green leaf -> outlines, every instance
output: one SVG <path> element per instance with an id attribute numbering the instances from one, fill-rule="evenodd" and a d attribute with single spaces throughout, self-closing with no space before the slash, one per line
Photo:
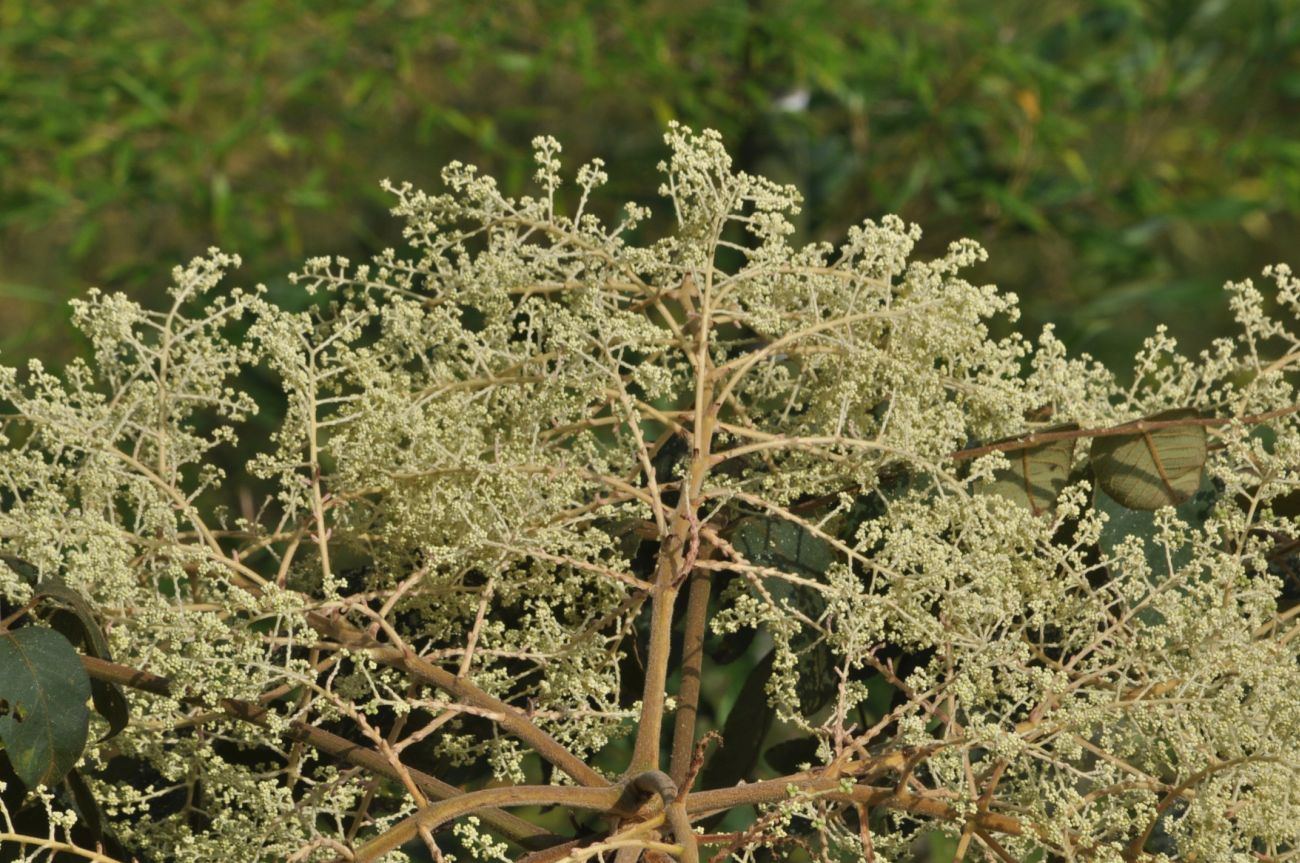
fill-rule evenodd
<path id="1" fill-rule="evenodd" d="M 90 682 L 94 709 L 109 723 L 109 731 L 101 738 L 101 742 L 115 736 L 129 724 L 129 706 L 123 687 L 116 683 L 92 678 Z M 74 613 L 64 609 L 57 609 L 49 618 L 49 625 L 63 635 L 75 646 L 80 645 L 87 654 L 110 661 L 106 647 L 103 654 L 99 653 L 87 638 L 82 623 Z"/>
<path id="2" fill-rule="evenodd" d="M 780 518 L 760 516 L 749 516 L 738 521 L 732 540 L 733 546 L 755 565 L 777 568 L 806 577 L 814 577 L 824 574 L 835 558 L 830 544 L 810 533 L 800 525 Z"/>
<path id="3" fill-rule="evenodd" d="M 801 764 L 818 765 L 816 754 L 819 740 L 815 737 L 796 737 L 776 744 L 768 748 L 764 754 L 764 759 L 769 765 L 783 774 L 792 774 L 798 772 Z"/>
<path id="4" fill-rule="evenodd" d="M 1157 533 L 1155 512 L 1145 510 L 1135 510 L 1123 505 L 1099 489 L 1094 494 L 1093 508 L 1108 515 L 1107 523 L 1102 527 L 1098 541 L 1099 547 L 1109 558 L 1123 539 L 1132 536 L 1139 536 L 1145 544 L 1147 560 L 1156 576 L 1169 577 L 1171 564 L 1175 570 L 1192 560 L 1193 548 L 1186 546 L 1171 550 L 1166 558 L 1166 550 L 1154 542 Z M 1175 511 L 1178 517 L 1193 529 L 1201 528 L 1209 517 L 1218 497 L 1218 490 L 1208 476 L 1204 476 L 1196 493 L 1177 507 Z"/>
<path id="5" fill-rule="evenodd" d="M 1169 549 L 1155 541 L 1158 533 L 1155 513 L 1151 511 L 1137 510 L 1124 506 L 1098 488 L 1094 495 L 1093 508 L 1107 514 L 1109 518 L 1099 534 L 1098 545 L 1106 558 L 1112 558 L 1119 544 L 1128 537 L 1137 536 L 1142 540 L 1146 559 L 1152 571 L 1152 586 L 1158 585 L 1192 560 L 1194 551 L 1190 545 Z M 1219 497 L 1219 490 L 1207 475 L 1203 475 L 1201 483 L 1195 494 L 1175 508 L 1176 515 L 1193 530 L 1202 528 L 1208 519 Z M 1163 616 L 1153 609 L 1144 607 L 1137 615 L 1140 620 L 1152 625 L 1163 623 Z"/>
<path id="6" fill-rule="evenodd" d="M 51 574 L 45 576 L 33 585 L 35 595 L 52 599 L 67 610 L 68 625 L 72 627 L 84 645 L 86 652 L 94 657 L 112 661 L 107 642 L 90 606 L 80 594 L 67 585 L 59 575 Z"/>
<path id="7" fill-rule="evenodd" d="M 104 837 L 103 819 L 103 814 L 92 792 L 84 779 L 76 769 L 71 769 L 65 779 L 65 786 L 72 798 L 80 823 L 90 831 L 92 838 L 98 841 Z"/>
<path id="8" fill-rule="evenodd" d="M 811 716 L 831 701 L 838 691 L 838 679 L 836 674 L 835 657 L 825 641 L 819 641 L 811 647 L 800 652 L 796 668 L 798 672 L 796 683 L 796 694 L 799 700 L 800 712 L 805 716 Z"/>
<path id="9" fill-rule="evenodd" d="M 761 744 L 773 722 L 774 712 L 766 692 L 766 685 L 771 676 L 776 653 L 770 649 L 749 674 L 728 714 L 722 730 L 723 745 L 709 761 L 704 770 L 702 788 L 730 787 L 749 776 L 758 759 Z"/>
<path id="10" fill-rule="evenodd" d="M 956 847 L 959 840 L 955 836 L 951 836 L 940 830 L 930 830 L 923 834 L 924 838 L 920 844 L 926 849 L 926 860 L 930 863 L 952 863 L 956 855 Z"/>
<path id="11" fill-rule="evenodd" d="M 808 579 L 823 575 L 834 559 L 834 552 L 830 544 L 798 524 L 777 517 L 752 516 L 739 520 L 732 538 L 733 545 L 753 564 L 779 569 Z M 834 656 L 824 641 L 813 642 L 814 634 L 802 628 L 791 641 L 791 648 L 798 653 L 796 690 L 802 714 L 811 715 L 827 703 L 837 691 Z M 812 588 L 773 578 L 767 587 L 774 599 L 787 601 L 809 618 L 817 619 L 826 607 L 819 592 Z"/>
<path id="12" fill-rule="evenodd" d="M 76 763 L 86 746 L 90 713 L 85 703 L 91 698 L 90 681 L 77 653 L 67 639 L 53 629 L 30 627 L 0 634 L 0 738 L 16 773 L 29 789 L 58 783 Z"/>
<path id="13" fill-rule="evenodd" d="M 1165 411 L 1125 425 L 1134 429 L 1134 434 L 1105 436 L 1094 439 L 1091 452 L 1091 463 L 1101 489 L 1122 505 L 1135 510 L 1154 510 L 1166 506 L 1176 506 L 1187 500 L 1200 487 L 1207 451 L 1205 426 L 1198 425 L 1155 429 L 1145 428 L 1146 423 L 1199 417 L 1199 411 L 1190 408 Z"/>
<path id="14" fill-rule="evenodd" d="M 40 579 L 35 568 L 16 558 L 6 557 L 5 562 L 22 575 L 33 587 L 35 596 L 51 598 L 61 607 L 49 617 L 49 624 L 62 634 L 75 646 L 80 645 L 88 655 L 107 661 L 113 661 L 107 641 L 89 604 L 57 574 L 50 574 Z M 119 734 L 129 723 L 129 708 L 124 689 L 117 683 L 93 679 L 90 683 L 95 710 L 109 722 L 109 732 L 100 740 L 107 740 Z"/>
<path id="15" fill-rule="evenodd" d="M 82 595 L 72 588 L 58 575 L 53 573 L 42 576 L 36 568 L 22 559 L 9 556 L 0 556 L 2 561 L 21 576 L 33 589 L 34 597 L 47 597 L 54 600 L 74 616 L 78 637 L 84 641 L 87 652 L 95 657 L 111 661 L 108 645 L 90 606 Z"/>
<path id="16" fill-rule="evenodd" d="M 1036 516 L 1050 515 L 1054 510 L 1057 497 L 1067 482 L 1076 442 L 1073 437 L 1059 440 L 1050 440 L 1027 448 L 1009 451 L 1006 455 L 1011 463 L 1008 468 L 999 469 L 992 480 L 979 485 L 977 492 L 984 494 L 996 494 L 1013 501 L 1028 509 Z M 1079 427 L 1072 423 L 1051 428 L 1049 432 L 1073 430 Z"/>

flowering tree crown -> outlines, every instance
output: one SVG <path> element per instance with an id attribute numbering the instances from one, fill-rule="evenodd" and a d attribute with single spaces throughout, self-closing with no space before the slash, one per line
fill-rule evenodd
<path id="1" fill-rule="evenodd" d="M 293 279 L 318 299 L 306 312 L 285 310 L 257 291 L 218 288 L 238 258 L 215 250 L 175 271 L 170 306 L 158 312 L 93 290 L 73 311 L 94 352 L 56 377 L 33 360 L 24 373 L 0 366 L 0 742 L 0 845 L 23 854 L 162 861 L 447 859 L 558 860 L 898 860 L 914 855 L 918 837 L 951 837 L 957 856 L 1007 860 L 1282 860 L 1300 840 L 1300 730 L 1294 499 L 1300 444 L 1294 385 L 1300 342 L 1249 281 L 1226 286 L 1240 334 L 1187 358 L 1163 329 L 1144 344 L 1127 385 L 1086 357 L 1072 360 L 1055 336 L 990 338 L 990 319 L 1016 320 L 1016 297 L 961 278 L 985 251 L 965 240 L 934 261 L 908 260 L 920 230 L 892 216 L 851 229 L 842 246 L 789 244 L 798 192 L 734 170 L 718 135 L 671 126 L 662 174 L 672 231 L 638 245 L 649 210 L 629 204 L 612 226 L 587 211 L 606 174 L 598 160 L 577 170 L 575 194 L 563 195 L 558 143 L 536 140 L 538 196 L 512 198 L 466 164 L 446 167 L 443 195 L 389 184 L 410 250 L 386 250 L 367 265 L 315 257 Z M 284 419 L 235 477 L 217 465 L 257 407 L 251 392 L 273 376 Z M 1285 317 L 1300 313 L 1300 281 L 1281 265 L 1266 271 Z M 244 499 L 239 515 L 212 502 Z"/>

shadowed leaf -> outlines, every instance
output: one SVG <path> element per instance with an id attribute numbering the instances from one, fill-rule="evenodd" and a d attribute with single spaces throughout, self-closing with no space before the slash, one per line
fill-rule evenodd
<path id="1" fill-rule="evenodd" d="M 774 715 L 766 690 L 766 685 L 772 674 L 776 651 L 769 650 L 747 678 L 729 712 L 722 731 L 723 745 L 705 766 L 702 788 L 730 787 L 748 776 L 758 760 L 761 744 L 771 725 Z"/>
<path id="2" fill-rule="evenodd" d="M 76 652 L 64 636 L 52 629 L 31 627 L 0 634 L 0 738 L 16 773 L 28 788 L 58 783 L 76 763 L 85 748 L 90 715 L 85 703 L 91 696 L 89 678 Z"/>
<path id="3" fill-rule="evenodd" d="M 103 814 L 91 790 L 77 770 L 73 769 L 68 772 L 65 781 L 65 785 L 73 800 L 81 824 L 87 828 L 95 840 L 101 840 L 104 834 L 103 823 Z"/>
<path id="4" fill-rule="evenodd" d="M 779 569 L 806 578 L 823 576 L 834 559 L 832 546 L 800 525 L 777 517 L 753 516 L 740 520 L 731 542 L 752 564 Z M 827 703 L 837 691 L 834 656 L 823 640 L 812 643 L 813 634 L 802 628 L 790 643 L 798 655 L 798 675 L 796 687 L 801 712 L 810 716 Z M 825 609 L 825 603 L 818 590 L 778 579 L 768 579 L 768 590 L 775 599 L 787 601 L 808 617 L 816 620 Z"/>
<path id="5" fill-rule="evenodd" d="M 1054 509 L 1057 496 L 1067 482 L 1075 448 L 1075 438 L 1048 441 L 1034 446 L 1005 453 L 1011 466 L 997 471 L 993 479 L 977 488 L 983 494 L 998 494 L 1027 508 L 1036 516 L 1049 515 Z M 1051 428 L 1049 432 L 1078 429 L 1078 425 L 1072 423 Z"/>
<path id="6" fill-rule="evenodd" d="M 775 517 L 751 516 L 741 520 L 735 530 L 732 543 L 754 565 L 773 567 L 806 577 L 813 577 L 824 574 L 834 558 L 832 548 L 828 543 L 804 529 L 801 525 Z"/>
<path id="7" fill-rule="evenodd" d="M 774 745 L 768 748 L 764 755 L 764 760 L 775 769 L 784 774 L 792 774 L 798 772 L 801 764 L 817 765 L 818 761 L 816 755 L 818 740 L 814 737 L 797 737 Z"/>
<path id="8" fill-rule="evenodd" d="M 75 646 L 80 646 L 88 655 L 107 661 L 113 661 L 106 639 L 91 607 L 80 593 L 73 589 L 57 574 L 48 574 L 40 578 L 35 568 L 18 559 L 6 557 L 5 562 L 32 585 L 35 596 L 52 599 L 59 607 L 49 618 L 50 625 L 65 636 Z M 120 684 L 93 679 L 90 683 L 95 710 L 109 722 L 109 731 L 101 740 L 110 739 L 126 727 L 129 721 L 129 709 L 125 693 Z"/>
<path id="9" fill-rule="evenodd" d="M 1188 543 L 1176 548 L 1167 548 L 1156 541 L 1158 531 L 1155 512 L 1136 510 L 1123 506 L 1099 488 L 1094 495 L 1093 505 L 1096 510 L 1107 514 L 1108 518 L 1099 535 L 1098 546 L 1108 559 L 1114 557 L 1121 542 L 1132 535 L 1141 539 L 1146 560 L 1151 569 L 1152 586 L 1157 585 L 1171 577 L 1194 559 L 1194 550 Z M 1219 498 L 1219 490 L 1207 475 L 1203 475 L 1201 483 L 1195 494 L 1176 507 L 1176 515 L 1192 529 L 1202 529 L 1209 518 Z M 1139 610 L 1138 618 L 1152 626 L 1163 622 L 1163 616 L 1150 607 Z"/>
<path id="10" fill-rule="evenodd" d="M 124 688 L 118 683 L 91 678 L 92 702 L 95 709 L 110 725 L 108 732 L 101 738 L 101 742 L 115 736 L 129 724 L 129 707 Z M 80 646 L 86 654 L 110 661 L 112 656 L 107 655 L 106 645 L 95 645 L 89 637 L 79 617 L 66 609 L 58 608 L 48 617 L 50 627 L 63 634 L 74 646 Z M 105 654 L 97 652 L 98 647 L 104 647 Z"/>
<path id="11" fill-rule="evenodd" d="M 1100 488 L 1123 506 L 1136 510 L 1154 510 L 1164 506 L 1176 506 L 1187 500 L 1199 487 L 1207 455 L 1206 430 L 1201 425 L 1155 429 L 1142 428 L 1145 423 L 1195 418 L 1200 414 L 1194 409 L 1175 409 L 1155 414 L 1130 424 L 1135 430 L 1133 434 L 1098 437 L 1092 442 L 1091 461 Z"/>

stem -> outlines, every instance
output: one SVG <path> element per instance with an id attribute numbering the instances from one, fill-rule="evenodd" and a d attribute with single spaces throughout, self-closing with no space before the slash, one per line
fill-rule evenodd
<path id="1" fill-rule="evenodd" d="M 323 583 L 329 587 L 334 579 L 330 548 L 330 533 L 325 516 L 325 503 L 321 485 L 322 473 L 319 442 L 320 432 L 320 421 L 317 415 L 320 405 L 318 397 L 317 356 L 326 345 L 320 345 L 307 351 L 308 364 L 304 371 L 309 375 L 310 397 L 304 399 L 304 413 L 307 425 L 306 432 L 308 447 L 308 466 L 311 472 L 310 481 L 310 498 Z M 327 588 L 332 592 L 337 590 L 337 585 Z"/>
<path id="2" fill-rule="evenodd" d="M 421 829 L 432 830 L 443 823 L 457 817 L 493 807 L 505 806 L 559 805 L 577 809 L 607 811 L 614 807 L 624 790 L 621 784 L 597 788 L 584 788 L 561 786 L 510 786 L 484 789 L 437 802 L 423 808 L 357 849 L 353 859 L 359 863 L 368 863 L 397 848 L 419 834 Z"/>
<path id="3" fill-rule="evenodd" d="M 665 684 L 671 646 L 672 613 L 677 590 L 669 581 L 662 580 L 652 593 L 650 645 L 648 651 L 646 675 L 642 706 L 632 760 L 629 773 L 657 769 L 665 698 Z"/>
<path id="4" fill-rule="evenodd" d="M 810 793 L 833 800 L 911 812 L 942 820 L 955 821 L 963 820 L 964 816 L 944 800 L 924 794 L 914 794 L 895 787 L 856 785 L 849 791 L 842 790 L 838 779 L 822 776 L 786 777 L 690 794 L 685 799 L 686 812 L 697 816 L 741 806 L 778 802 L 789 798 L 791 785 L 800 792 Z M 977 826 L 1009 835 L 1024 835 L 1026 828 L 1020 821 L 1010 816 L 987 812 L 978 812 L 973 819 Z"/>
<path id="5" fill-rule="evenodd" d="M 334 639 L 349 649 L 365 653 L 378 662 L 400 669 L 410 676 L 451 694 L 460 700 L 486 712 L 505 729 L 533 747 L 539 754 L 583 785 L 595 787 L 609 786 L 608 780 L 570 752 L 561 744 L 531 721 L 523 712 L 480 689 L 468 680 L 446 671 L 407 651 L 383 645 L 339 618 L 329 618 L 316 613 L 308 613 L 307 622 L 323 635 Z"/>
<path id="6" fill-rule="evenodd" d="M 548 849 L 531 853 L 519 859 L 518 863 L 556 863 L 568 857 L 572 851 L 580 849 L 588 839 L 573 839 Z"/>
<path id="7" fill-rule="evenodd" d="M 661 813 L 610 835 L 601 841 L 588 838 L 574 839 L 557 846 L 529 854 L 519 860 L 518 863 L 566 863 L 578 858 L 574 855 L 581 855 L 581 860 L 597 854 L 604 850 L 615 850 L 622 854 L 623 842 L 648 835 L 665 821 L 665 814 Z"/>
<path id="8" fill-rule="evenodd" d="M 710 268 L 702 295 L 698 291 L 690 273 L 683 280 L 680 290 L 683 306 L 691 311 L 695 294 L 701 297 L 696 345 L 681 345 L 689 356 L 694 348 L 696 380 L 692 435 L 692 454 L 687 478 L 681 483 L 679 504 L 673 515 L 670 535 L 661 545 L 652 594 L 651 629 L 641 713 L 629 774 L 658 768 L 674 605 L 679 586 L 687 575 L 698 551 L 699 523 L 695 509 L 703 483 L 710 469 L 709 453 L 717 416 L 718 401 L 714 400 L 711 386 L 712 364 L 708 350 L 712 308 L 710 299 L 712 272 Z"/>
<path id="9" fill-rule="evenodd" d="M 681 849 L 674 849 L 683 863 L 699 863 L 698 845 L 677 784 L 666 774 L 657 770 L 649 770 L 624 779 L 626 790 L 618 805 L 620 811 L 632 811 L 639 808 L 646 795 L 657 794 L 665 808 L 665 813 Z M 630 846 L 619 852 L 616 858 L 634 855 L 640 856 L 636 846 Z"/>
<path id="10" fill-rule="evenodd" d="M 672 829 L 674 838 L 681 847 L 680 858 L 681 863 L 699 863 L 699 854 L 697 837 L 692 826 L 683 800 L 680 798 L 668 805 L 666 812 L 667 818 Z"/>
<path id="11" fill-rule="evenodd" d="M 400 782 L 400 774 L 384 756 L 373 750 L 296 719 L 289 724 L 289 736 L 338 759 Z M 93 657 L 82 655 L 80 660 L 92 678 L 127 686 L 162 696 L 172 696 L 171 682 L 168 678 Z M 518 817 L 497 809 L 491 809 L 480 813 L 484 821 L 521 846 L 531 849 L 546 845 L 557 839 L 552 834 Z M 220 708 L 230 717 L 265 727 L 267 709 L 264 705 L 235 699 L 223 699 Z M 441 799 L 462 795 L 462 790 L 414 768 L 405 767 L 411 778 L 424 792 Z M 186 703 L 203 704 L 203 699 L 191 698 L 181 699 Z"/>
<path id="12" fill-rule="evenodd" d="M 711 585 L 709 570 L 697 569 L 690 576 L 681 663 L 682 677 L 678 697 L 669 774 L 680 789 L 690 791 L 685 782 L 693 753 L 694 736 L 698 710 L 705 629 Z"/>
<path id="13" fill-rule="evenodd" d="M 1225 425 L 1235 422 L 1255 424 L 1300 411 L 1300 404 L 1244 417 L 1189 418 L 1174 420 L 1140 420 L 1115 426 L 1089 429 L 1073 429 L 1050 432 L 1032 433 L 1020 438 L 956 451 L 950 454 L 949 458 L 955 461 L 971 459 L 997 451 L 1006 452 L 1029 448 L 1045 442 L 1091 437 L 1116 436 L 1174 428 L 1202 426 L 1209 427 Z"/>
<path id="14" fill-rule="evenodd" d="M 0 846 L 8 842 L 12 842 L 22 845 L 31 845 L 46 849 L 52 852 L 72 854 L 97 863 L 120 863 L 111 857 L 71 844 L 52 839 L 30 836 L 8 832 L 0 832 Z"/>

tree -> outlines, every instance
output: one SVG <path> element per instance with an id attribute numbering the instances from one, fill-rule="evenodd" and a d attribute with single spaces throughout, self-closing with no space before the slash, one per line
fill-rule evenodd
<path id="1" fill-rule="evenodd" d="M 1300 345 L 1249 281 L 1226 286 L 1242 334 L 1191 360 L 1160 330 L 1139 353 L 1130 386 L 1053 338 L 989 337 L 991 318 L 1016 319 L 1016 298 L 959 276 L 985 252 L 966 240 L 932 262 L 906 260 L 920 230 L 891 217 L 852 229 L 842 247 L 787 245 L 797 192 L 733 170 L 718 135 L 671 126 L 662 188 L 675 220 L 670 235 L 636 244 L 649 210 L 630 203 L 612 228 L 584 211 L 606 176 L 599 161 L 578 170 L 576 200 L 562 201 L 558 143 L 536 140 L 540 196 L 509 199 L 470 166 L 450 164 L 439 196 L 390 184 L 412 253 L 386 250 L 367 265 L 316 257 L 294 279 L 322 300 L 305 313 L 281 310 L 257 291 L 217 290 L 237 258 L 214 250 L 175 272 L 171 308 L 159 313 L 93 290 L 73 311 L 95 354 L 56 377 L 32 360 L 25 376 L 0 368 L 0 501 L 0 738 L 6 743 L 0 841 L 8 856 L 175 861 L 432 859 L 617 860 L 905 860 L 923 837 L 950 836 L 957 856 L 1004 860 L 1281 860 L 1296 851 L 1300 828 L 1295 496 L 1300 433 L 1293 382 Z M 256 370 L 279 377 L 284 420 L 233 479 L 211 461 L 257 406 L 247 390 Z M 1300 281 L 1281 265 L 1268 271 L 1285 314 L 1300 311 Z M 238 516 L 219 501 L 232 487 L 245 501 Z"/>

